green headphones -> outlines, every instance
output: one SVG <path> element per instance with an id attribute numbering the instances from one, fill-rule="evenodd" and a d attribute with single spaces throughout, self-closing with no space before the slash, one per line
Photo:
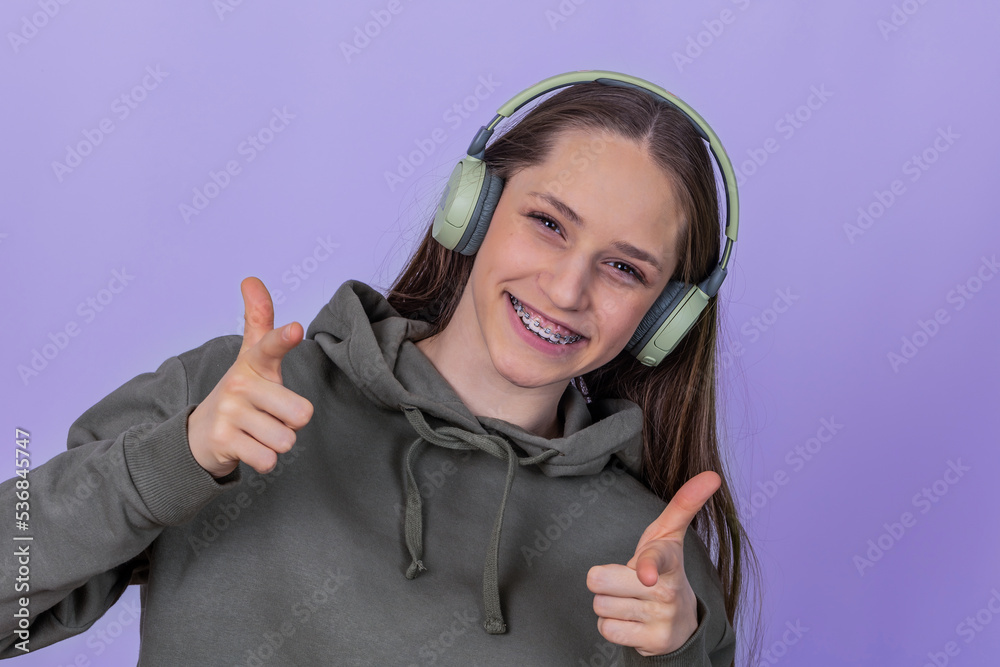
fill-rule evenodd
<path id="1" fill-rule="evenodd" d="M 705 280 L 695 285 L 671 280 L 645 315 L 625 348 L 644 365 L 657 366 L 692 327 L 712 296 L 717 293 L 726 275 L 726 269 L 737 234 L 739 209 L 735 175 L 729 158 L 714 131 L 691 107 L 665 90 L 640 78 L 605 70 L 580 70 L 550 77 L 523 91 L 501 106 L 489 125 L 481 127 L 463 159 L 455 167 L 440 200 L 433 223 L 432 236 L 445 247 L 465 255 L 475 254 L 485 236 L 504 184 L 502 179 L 490 173 L 483 161 L 486 144 L 500 120 L 510 116 L 531 100 L 552 90 L 573 84 L 594 81 L 607 85 L 637 88 L 671 104 L 689 119 L 701 137 L 707 141 L 721 172 L 725 188 L 727 218 L 725 233 L 727 240 L 720 262 Z"/>

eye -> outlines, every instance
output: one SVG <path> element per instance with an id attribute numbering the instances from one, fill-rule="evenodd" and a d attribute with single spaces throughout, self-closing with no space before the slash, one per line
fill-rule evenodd
<path id="1" fill-rule="evenodd" d="M 619 261 L 614 261 L 610 264 L 626 267 L 624 272 L 628 273 L 642 284 L 646 284 L 642 277 L 636 269 L 630 265 Z"/>
<path id="2" fill-rule="evenodd" d="M 549 217 L 543 214 L 539 213 L 533 213 L 528 216 L 529 217 L 539 221 L 543 226 L 547 223 L 553 225 L 546 228 L 555 231 L 559 231 L 559 225 L 553 220 Z"/>

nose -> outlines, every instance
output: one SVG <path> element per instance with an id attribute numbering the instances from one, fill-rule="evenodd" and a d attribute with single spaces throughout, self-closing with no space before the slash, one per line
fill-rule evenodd
<path id="1" fill-rule="evenodd" d="M 553 305 L 564 311 L 577 311 L 586 309 L 589 304 L 590 269 L 587 259 L 580 254 L 565 253 L 563 257 L 552 263 L 548 269 L 541 272 L 539 278 L 539 286 Z"/>

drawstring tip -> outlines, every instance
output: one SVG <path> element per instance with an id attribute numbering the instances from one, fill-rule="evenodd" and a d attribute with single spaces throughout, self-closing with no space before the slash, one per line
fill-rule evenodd
<path id="1" fill-rule="evenodd" d="M 405 575 L 407 579 L 413 579 L 417 577 L 420 572 L 428 570 L 420 560 L 414 560 L 410 565 L 407 570 Z"/>
<path id="2" fill-rule="evenodd" d="M 484 623 L 484 628 L 488 634 L 505 634 L 507 630 L 505 623 L 502 618 L 488 618 Z"/>

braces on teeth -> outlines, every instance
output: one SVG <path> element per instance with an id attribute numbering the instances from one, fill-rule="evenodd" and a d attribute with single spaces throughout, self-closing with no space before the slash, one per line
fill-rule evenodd
<path id="1" fill-rule="evenodd" d="M 552 333 L 551 328 L 541 329 L 540 323 L 540 319 L 531 320 L 528 313 L 516 297 L 510 294 L 510 299 L 517 313 L 527 328 L 543 338 L 557 344 L 564 345 L 574 343 L 583 336 L 575 335 L 565 336 L 558 333 Z"/>

